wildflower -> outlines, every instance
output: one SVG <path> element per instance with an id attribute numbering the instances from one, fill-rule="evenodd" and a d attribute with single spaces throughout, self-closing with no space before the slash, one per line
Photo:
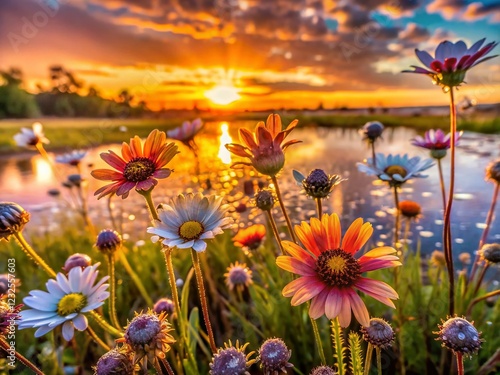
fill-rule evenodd
<path id="1" fill-rule="evenodd" d="M 409 158 L 407 154 L 403 155 L 386 155 L 379 153 L 376 156 L 376 168 L 373 164 L 372 158 L 370 158 L 364 163 L 357 163 L 358 170 L 367 174 L 368 175 L 376 175 L 380 180 L 388 182 L 391 187 L 400 186 L 411 178 L 422 178 L 427 176 L 420 173 L 434 165 L 432 159 L 428 159 L 422 160 L 418 157 Z"/>
<path id="2" fill-rule="evenodd" d="M 310 375 L 337 375 L 337 372 L 332 368 L 328 366 L 320 366 L 315 368 L 311 371 Z"/>
<path id="3" fill-rule="evenodd" d="M 7 241 L 10 236 L 22 231 L 26 223 L 28 223 L 30 218 L 30 214 L 17 204 L 10 202 L 0 202 L 0 239 L 6 239 Z"/>
<path id="4" fill-rule="evenodd" d="M 486 181 L 497 182 L 495 183 L 500 184 L 500 159 L 497 160 L 492 162 L 487 166 L 486 171 Z"/>
<path id="5" fill-rule="evenodd" d="M 412 141 L 412 145 L 430 150 L 431 157 L 435 159 L 440 159 L 447 155 L 447 151 L 451 146 L 451 133 L 446 134 L 440 129 L 436 130 L 432 129 L 424 133 L 424 137 L 419 136 L 415 137 Z M 455 141 L 456 145 L 463 133 L 463 132 L 456 132 Z"/>
<path id="6" fill-rule="evenodd" d="M 76 267 L 80 267 L 83 269 L 91 265 L 91 257 L 86 254 L 75 253 L 68 257 L 64 265 L 63 270 L 67 273 L 72 269 Z"/>
<path id="7" fill-rule="evenodd" d="M 167 137 L 180 141 L 189 147 L 193 147 L 192 142 L 195 136 L 203 127 L 203 123 L 201 119 L 197 118 L 191 122 L 186 121 L 180 126 L 174 129 L 167 131 Z"/>
<path id="8" fill-rule="evenodd" d="M 117 232 L 113 230 L 109 229 L 105 229 L 98 234 L 95 246 L 100 252 L 106 255 L 113 254 L 121 248 L 122 244 L 122 239 L 121 235 Z"/>
<path id="9" fill-rule="evenodd" d="M 280 373 L 287 373 L 287 368 L 293 367 L 293 364 L 288 362 L 291 356 L 291 350 L 289 350 L 283 340 L 276 338 L 267 339 L 261 346 L 258 352 L 258 356 L 257 361 L 260 362 L 260 366 L 263 371 L 264 375 L 277 375 Z"/>
<path id="10" fill-rule="evenodd" d="M 469 253 L 463 252 L 461 253 L 460 253 L 458 257 L 461 263 L 465 265 L 466 265 L 470 264 L 471 260 L 471 255 Z"/>
<path id="11" fill-rule="evenodd" d="M 152 237 L 153 242 L 161 241 L 161 243 L 169 247 L 176 247 L 182 249 L 186 249 L 191 248 L 199 252 L 204 252 L 207 246 L 205 241 L 213 238 L 217 235 L 223 233 L 223 229 L 229 228 L 232 223 L 232 219 L 228 217 L 224 217 L 229 206 L 222 205 L 222 197 L 212 195 L 208 197 L 204 197 L 201 193 L 195 194 L 181 195 L 171 200 L 170 205 L 164 204 L 159 206 L 158 213 L 160 220 L 153 223 L 154 227 L 148 227 L 147 232 L 156 235 Z"/>
<path id="12" fill-rule="evenodd" d="M 497 43 L 492 42 L 481 48 L 486 38 L 484 38 L 474 43 L 469 49 L 463 41 L 458 41 L 456 44 L 448 41 L 441 42 L 436 49 L 434 59 L 429 53 L 416 49 L 415 52 L 417 56 L 427 69 L 416 66 L 411 66 L 415 69 L 412 71 L 406 70 L 402 72 L 425 74 L 432 78 L 433 82 L 438 85 L 445 87 L 455 87 L 461 85 L 464 81 L 466 72 L 473 67 L 496 56 L 485 57 L 490 51 L 494 49 Z"/>
<path id="13" fill-rule="evenodd" d="M 444 252 L 436 250 L 431 253 L 430 263 L 435 266 L 439 268 L 443 268 L 446 266 L 446 262 Z"/>
<path id="14" fill-rule="evenodd" d="M 369 142 L 373 142 L 380 137 L 381 137 L 384 129 L 384 125 L 378 121 L 370 121 L 365 124 L 360 131 L 366 141 L 367 139 Z"/>
<path id="15" fill-rule="evenodd" d="M 230 340 L 229 343 L 224 343 L 224 348 L 219 348 L 212 358 L 212 361 L 209 365 L 210 369 L 209 374 L 212 375 L 251 375 L 247 370 L 255 361 L 250 359 L 254 352 L 245 355 L 245 349 L 250 344 L 246 343 L 242 346 L 240 346 L 237 340 L 235 346 L 233 346 Z"/>
<path id="16" fill-rule="evenodd" d="M 449 319 L 441 325 L 438 325 L 440 330 L 437 332 L 432 332 L 438 335 L 437 341 L 438 340 L 442 341 L 442 346 L 447 348 L 453 351 L 453 353 L 459 353 L 469 355 L 476 353 L 479 349 L 482 341 L 480 337 L 481 333 L 477 331 L 473 324 L 475 322 L 469 322 L 464 318 L 454 317 Z"/>
<path id="17" fill-rule="evenodd" d="M 487 244 L 483 245 L 483 246 L 479 252 L 481 258 L 487 262 L 495 264 L 500 262 L 500 244 L 498 243 L 494 243 L 492 244 Z"/>
<path id="18" fill-rule="evenodd" d="M 21 309 L 22 305 L 13 306 L 11 307 L 8 303 L 1 299 L 0 300 L 0 339 L 8 335 L 11 331 L 14 324 L 18 321 L 19 317 L 19 313 Z"/>
<path id="19" fill-rule="evenodd" d="M 404 201 L 399 202 L 398 208 L 403 216 L 409 219 L 416 219 L 420 217 L 421 211 L 421 205 L 416 202 L 408 200 L 404 200 Z"/>
<path id="20" fill-rule="evenodd" d="M 76 187 L 80 187 L 82 183 L 84 180 L 80 174 L 72 174 L 68 176 L 67 179 L 70 185 Z"/>
<path id="21" fill-rule="evenodd" d="M 136 136 L 130 140 L 129 144 L 123 143 L 121 151 L 122 157 L 110 150 L 106 153 L 99 154 L 103 160 L 116 170 L 104 169 L 98 169 L 91 172 L 91 175 L 98 180 L 110 180 L 114 182 L 104 186 L 97 190 L 94 195 L 99 195 L 98 199 L 113 193 L 123 198 L 127 197 L 131 189 L 135 188 L 138 191 L 148 191 L 158 184 L 157 179 L 167 178 L 171 174 L 172 170 L 168 168 L 164 168 L 178 152 L 177 147 L 174 143 L 166 143 L 166 134 L 155 129 L 148 136 L 142 147 L 140 138 Z"/>
<path id="22" fill-rule="evenodd" d="M 32 128 L 21 128 L 21 132 L 14 135 L 14 139 L 17 145 L 21 147 L 35 147 L 40 144 L 43 143 L 47 144 L 50 143 L 48 139 L 45 136 L 43 132 L 43 127 L 41 123 L 35 122 L 32 126 Z"/>
<path id="23" fill-rule="evenodd" d="M 166 314 L 162 313 L 158 315 L 149 309 L 146 313 L 137 314 L 129 323 L 125 330 L 124 337 L 116 340 L 118 343 L 123 342 L 127 343 L 135 352 L 134 364 L 145 356 L 153 364 L 157 358 L 165 358 L 165 355 L 170 349 L 175 340 L 169 333 L 172 329 L 166 318 Z"/>
<path id="24" fill-rule="evenodd" d="M 163 312 L 168 315 L 173 313 L 175 309 L 175 306 L 173 301 L 169 298 L 161 298 L 154 304 L 153 311 L 157 314 L 159 315 Z"/>
<path id="25" fill-rule="evenodd" d="M 99 358 L 98 362 L 94 368 L 95 372 L 93 373 L 96 375 L 130 375 L 134 374 L 134 370 L 133 353 L 127 346 L 121 346 L 123 347 L 113 349 L 109 351 Z"/>
<path id="26" fill-rule="evenodd" d="M 235 246 L 247 248 L 251 250 L 256 250 L 261 244 L 266 234 L 266 229 L 264 225 L 260 224 L 255 224 L 246 228 L 240 229 L 237 234 L 233 237 L 233 241 Z"/>
<path id="27" fill-rule="evenodd" d="M 323 170 L 319 169 L 315 169 L 308 174 L 307 178 L 299 172 L 295 170 L 293 172 L 293 176 L 297 183 L 303 187 L 307 195 L 312 198 L 326 198 L 331 192 L 336 185 L 340 184 L 344 180 L 338 175 L 327 175 Z"/>
<path id="28" fill-rule="evenodd" d="M 341 228 L 339 219 L 336 214 L 324 214 L 321 219 L 311 218 L 310 224 L 303 222 L 295 227 L 296 234 L 306 249 L 286 240 L 282 244 L 290 256 L 279 256 L 276 262 L 279 267 L 301 276 L 284 287 L 282 294 L 286 297 L 292 297 L 291 304 L 295 306 L 311 300 L 309 314 L 311 318 L 316 319 L 325 314 L 330 320 L 338 317 L 342 327 L 348 326 L 351 320 L 351 309 L 356 318 L 364 327 L 369 325 L 369 315 L 365 305 L 355 290 L 355 288 L 391 307 L 396 308 L 390 299 L 398 299 L 398 294 L 389 285 L 381 281 L 363 277 L 362 273 L 379 269 L 394 267 L 401 265 L 397 256 L 393 255 L 397 251 L 391 247 L 378 247 L 357 258 L 353 257 L 372 235 L 373 229 L 371 223 L 363 223 L 361 218 L 354 221 L 348 229 L 341 242 Z"/>
<path id="29" fill-rule="evenodd" d="M 282 125 L 280 116 L 276 114 L 270 114 L 267 119 L 266 124 L 259 122 L 256 127 L 254 133 L 244 128 L 240 128 L 239 133 L 241 144 L 226 144 L 226 148 L 232 153 L 238 156 L 250 159 L 250 162 L 241 162 L 233 164 L 233 168 L 236 165 L 246 165 L 253 166 L 259 173 L 270 176 L 274 176 L 282 170 L 285 160 L 284 151 L 291 145 L 302 141 L 296 140 L 292 140 L 282 144 L 287 135 L 297 126 L 298 120 L 292 121 L 285 130 L 282 130 Z"/>
<path id="30" fill-rule="evenodd" d="M 276 200 L 272 190 L 270 189 L 261 189 L 256 193 L 255 198 L 255 203 L 257 207 L 264 211 L 268 211 L 271 210 L 274 205 Z"/>
<path id="31" fill-rule="evenodd" d="M 370 323 L 368 327 L 362 327 L 361 330 L 364 340 L 368 342 L 374 346 L 374 347 L 378 347 L 383 349 L 392 346 L 395 338 L 395 334 L 390 324 L 384 320 L 379 318 L 371 318 Z"/>
<path id="32" fill-rule="evenodd" d="M 245 263 L 236 262 L 236 263 L 230 265 L 227 269 L 228 272 L 224 274 L 226 283 L 230 290 L 237 289 L 242 289 L 248 286 L 253 283 L 252 278 L 252 272 Z"/>
<path id="33" fill-rule="evenodd" d="M 67 342 L 74 337 L 74 328 L 81 331 L 87 329 L 88 323 L 84 314 L 97 308 L 103 304 L 105 299 L 109 298 L 108 285 L 104 283 L 110 278 L 106 276 L 94 285 L 98 273 L 97 269 L 99 262 L 83 270 L 79 266 L 70 270 L 68 276 L 58 272 L 56 280 L 50 279 L 46 284 L 48 292 L 33 290 L 23 301 L 30 309 L 21 311 L 20 316 L 19 329 L 32 328 L 39 328 L 35 333 L 35 337 L 41 337 L 56 327 L 62 324 L 62 335 Z"/>
<path id="34" fill-rule="evenodd" d="M 65 154 L 56 156 L 55 160 L 57 163 L 66 164 L 73 166 L 78 166 L 84 157 L 86 156 L 87 152 L 83 150 L 73 150 L 72 152 L 66 153 Z"/>

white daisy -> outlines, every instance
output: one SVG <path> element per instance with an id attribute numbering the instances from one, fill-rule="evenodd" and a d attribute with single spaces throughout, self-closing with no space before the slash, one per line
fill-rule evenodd
<path id="1" fill-rule="evenodd" d="M 159 206 L 158 213 L 160 221 L 154 221 L 154 227 L 149 227 L 146 232 L 156 234 L 152 238 L 153 242 L 161 241 L 161 243 L 169 247 L 186 248 L 191 248 L 198 252 L 204 252 L 207 246 L 205 240 L 214 238 L 217 235 L 223 233 L 223 229 L 230 227 L 233 220 L 229 217 L 224 217 L 228 207 L 222 204 L 222 197 L 212 195 L 208 197 L 204 197 L 201 193 L 195 194 L 181 195 L 171 200 L 170 205 L 164 204 Z"/>
<path id="2" fill-rule="evenodd" d="M 64 164 L 68 164 L 73 166 L 77 166 L 86 155 L 88 151 L 82 150 L 74 150 L 71 152 L 56 156 L 55 160 L 58 163 Z"/>
<path id="3" fill-rule="evenodd" d="M 408 154 L 402 155 L 385 155 L 379 152 L 376 156 L 376 168 L 373 164 L 372 158 L 368 158 L 364 163 L 357 163 L 358 170 L 367 174 L 368 175 L 376 175 L 380 179 L 387 182 L 392 186 L 399 186 L 411 178 L 422 178 L 428 176 L 421 173 L 434 165 L 433 159 L 426 159 L 422 160 L 418 157 L 409 158 Z"/>
<path id="4" fill-rule="evenodd" d="M 101 263 L 97 263 L 84 269 L 77 267 L 71 269 L 67 277 L 61 273 L 57 273 L 56 280 L 51 279 L 45 284 L 48 292 L 37 290 L 30 291 L 30 296 L 23 299 L 24 304 L 32 308 L 20 312 L 19 329 L 32 328 L 39 328 L 35 333 L 36 338 L 44 335 L 56 327 L 62 324 L 62 333 L 65 340 L 70 341 L 74 334 L 74 328 L 81 331 L 87 329 L 88 321 L 84 314 L 100 307 L 109 296 L 109 292 L 105 291 L 109 285 L 104 283 L 108 280 L 108 276 L 103 277 L 98 283 L 94 285 L 98 274 L 97 267 Z"/>
<path id="5" fill-rule="evenodd" d="M 43 129 L 42 123 L 36 122 L 32 126 L 32 128 L 21 128 L 21 132 L 14 135 L 14 139 L 17 145 L 21 147 L 26 147 L 35 146 L 39 143 L 46 143 L 46 144 L 50 143 L 48 139 L 44 136 Z"/>

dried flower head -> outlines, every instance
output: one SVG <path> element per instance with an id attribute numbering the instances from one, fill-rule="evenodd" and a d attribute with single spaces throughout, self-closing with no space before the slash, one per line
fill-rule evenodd
<path id="1" fill-rule="evenodd" d="M 273 338 L 271 339 L 267 339 L 261 346 L 258 352 L 258 356 L 257 361 L 260 362 L 260 366 L 263 371 L 264 375 L 277 375 L 280 373 L 287 373 L 287 368 L 293 367 L 293 364 L 288 362 L 291 356 L 291 350 L 289 350 L 284 342 L 279 338 Z"/>
<path id="2" fill-rule="evenodd" d="M 327 175 L 323 170 L 319 169 L 315 169 L 310 172 L 308 176 L 306 177 L 299 172 L 295 170 L 293 172 L 293 176 L 297 183 L 303 187 L 307 195 L 312 198 L 326 198 L 331 192 L 336 185 L 340 184 L 344 180 L 338 175 Z"/>
<path id="3" fill-rule="evenodd" d="M 83 269 L 91 265 L 92 260 L 91 259 L 87 254 L 76 253 L 68 257 L 64 265 L 63 269 L 67 274 L 72 268 L 76 267 L 80 267 Z"/>
<path id="4" fill-rule="evenodd" d="M 444 252 L 437 250 L 436 250 L 431 253 L 430 263 L 435 266 L 440 268 L 444 268 L 446 265 L 446 261 L 445 257 Z"/>
<path id="5" fill-rule="evenodd" d="M 240 229 L 236 235 L 233 238 L 234 245 L 240 247 L 247 248 L 251 250 L 256 250 L 261 244 L 266 234 L 266 229 L 264 225 L 260 224 L 256 224 L 246 228 Z"/>
<path id="6" fill-rule="evenodd" d="M 153 309 L 155 313 L 159 315 L 163 312 L 168 315 L 173 314 L 175 310 L 175 306 L 173 301 L 169 298 L 160 298 L 154 305 Z"/>
<path id="7" fill-rule="evenodd" d="M 310 375 L 337 375 L 337 372 L 332 368 L 328 366 L 320 366 L 315 368 L 311 371 Z"/>
<path id="8" fill-rule="evenodd" d="M 136 316 L 129 323 L 125 329 L 124 337 L 115 341 L 118 342 L 124 342 L 130 346 L 135 352 L 135 356 L 134 363 L 146 356 L 151 363 L 155 363 L 157 358 L 165 358 L 165 355 L 170 349 L 175 340 L 169 333 L 172 329 L 166 318 L 166 313 L 157 314 L 153 311 L 149 309 L 146 313 L 136 313 Z"/>
<path id="9" fill-rule="evenodd" d="M 219 348 L 212 358 L 212 362 L 209 364 L 210 368 L 209 375 L 251 375 L 247 370 L 255 361 L 255 359 L 251 360 L 249 359 L 254 353 L 253 351 L 246 355 L 245 351 L 249 343 L 246 343 L 240 347 L 238 340 L 234 347 L 229 339 L 229 343 L 224 343 L 224 348 Z"/>
<path id="10" fill-rule="evenodd" d="M 237 260 L 233 265 L 233 263 L 227 268 L 227 272 L 224 274 L 226 283 L 230 290 L 237 289 L 243 290 L 253 283 L 252 278 L 252 272 L 245 263 L 239 263 Z"/>
<path id="11" fill-rule="evenodd" d="M 500 184 L 500 159 L 497 160 L 492 162 L 487 166 L 486 171 L 486 181 L 496 182 L 494 183 Z"/>
<path id="12" fill-rule="evenodd" d="M 459 353 L 469 355 L 476 353 L 479 349 L 482 341 L 480 337 L 481 333 L 477 331 L 472 322 L 467 321 L 465 318 L 453 317 L 439 325 L 439 331 L 434 333 L 438 335 L 437 340 L 442 341 L 442 346 L 451 350 L 455 353 Z"/>
<path id="13" fill-rule="evenodd" d="M 94 375 L 130 375 L 134 374 L 134 357 L 133 353 L 128 346 L 123 346 L 121 347 L 112 349 L 100 357 L 94 369 Z"/>
<path id="14" fill-rule="evenodd" d="M 415 219 L 415 220 L 419 218 L 421 214 L 421 206 L 417 202 L 408 200 L 404 200 L 400 202 L 399 203 L 398 208 L 403 216 L 409 219 Z"/>
<path id="15" fill-rule="evenodd" d="M 10 333 L 14 328 L 14 326 L 19 318 L 19 313 L 21 309 L 22 305 L 12 306 L 12 307 L 4 301 L 5 300 L 0 299 L 0 338 L 2 338 Z"/>
<path id="16" fill-rule="evenodd" d="M 490 263 L 494 263 L 495 264 L 500 262 L 500 244 L 498 243 L 494 243 L 492 244 L 486 244 L 481 248 L 480 253 L 482 259 Z"/>
<path id="17" fill-rule="evenodd" d="M 260 209 L 264 211 L 268 211 L 272 209 L 274 205 L 276 200 L 274 194 L 274 192 L 270 189 L 261 189 L 256 193 L 255 198 L 255 205 Z"/>
<path id="18" fill-rule="evenodd" d="M 25 225 L 30 220 L 30 214 L 17 204 L 10 202 L 0 202 L 0 239 L 6 239 L 7 241 L 10 236 L 19 232 L 23 229 Z"/>
<path id="19" fill-rule="evenodd" d="M 105 229 L 98 234 L 95 246 L 99 251 L 106 255 L 113 254 L 121 248 L 122 244 L 122 239 L 121 235 L 117 232 L 113 230 L 109 229 Z"/>
<path id="20" fill-rule="evenodd" d="M 370 323 L 368 327 L 362 327 L 361 330 L 364 340 L 376 347 L 382 348 L 386 348 L 392 346 L 395 338 L 395 334 L 390 324 L 384 320 L 379 318 L 371 318 Z"/>
<path id="21" fill-rule="evenodd" d="M 359 132 L 363 135 L 363 139 L 370 141 L 368 142 L 373 142 L 380 137 L 381 137 L 384 130 L 384 125 L 378 121 L 370 121 L 365 124 Z"/>

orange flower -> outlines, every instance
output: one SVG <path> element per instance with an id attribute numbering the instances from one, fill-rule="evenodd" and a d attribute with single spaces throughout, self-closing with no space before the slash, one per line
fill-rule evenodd
<path id="1" fill-rule="evenodd" d="M 250 249 L 250 250 L 254 250 L 258 248 L 266 234 L 266 230 L 264 225 L 260 224 L 256 224 L 249 227 L 239 230 L 238 232 L 233 238 L 234 245 L 240 247 L 246 247 Z"/>
<path id="2" fill-rule="evenodd" d="M 283 241 L 283 246 L 290 256 L 279 256 L 276 262 L 278 267 L 301 276 L 286 285 L 282 292 L 285 297 L 292 297 L 291 304 L 295 306 L 311 300 L 309 314 L 311 318 L 316 319 L 324 315 L 329 319 L 339 318 L 340 325 L 345 328 L 351 323 L 351 310 L 361 325 L 369 327 L 370 316 L 364 303 L 356 291 L 356 289 L 395 309 L 392 299 L 398 299 L 398 294 L 394 289 L 384 282 L 360 276 L 365 272 L 386 268 L 396 267 L 401 265 L 393 247 L 378 247 L 355 259 L 355 255 L 371 236 L 373 231 L 371 223 L 364 223 L 360 217 L 352 223 L 342 239 L 340 221 L 336 214 L 329 215 L 324 214 L 321 219 L 312 218 L 309 223 L 303 222 L 295 228 L 297 236 L 304 245 L 305 249 L 292 242 Z"/>
<path id="3" fill-rule="evenodd" d="M 404 200 L 404 201 L 399 202 L 398 208 L 403 216 L 409 219 L 418 219 L 421 213 L 421 206 L 417 202 L 408 200 Z"/>
<path id="4" fill-rule="evenodd" d="M 129 144 L 123 143 L 121 151 L 122 157 L 110 150 L 106 153 L 99 154 L 103 160 L 116 170 L 104 169 L 98 169 L 91 172 L 92 177 L 101 180 L 111 180 L 113 182 L 97 190 L 94 195 L 99 195 L 98 200 L 106 195 L 114 193 L 124 199 L 128 196 L 130 190 L 134 188 L 137 190 L 147 191 L 153 188 L 158 183 L 157 179 L 166 178 L 171 174 L 172 170 L 168 168 L 162 168 L 178 153 L 177 146 L 173 143 L 166 143 L 166 137 L 165 133 L 155 129 L 148 136 L 142 148 L 140 137 L 136 136 L 130 140 Z"/>
<path id="5" fill-rule="evenodd" d="M 239 136 L 242 144 L 237 144 L 233 143 L 225 145 L 228 150 L 234 154 L 242 157 L 250 159 L 249 163 L 245 162 L 241 162 L 233 164 L 234 166 L 239 164 L 253 166 L 259 173 L 270 176 L 275 176 L 283 168 L 285 160 L 284 151 L 291 145 L 302 141 L 296 140 L 292 140 L 282 144 L 287 135 L 297 126 L 298 120 L 292 121 L 285 130 L 282 130 L 282 125 L 280 116 L 276 114 L 270 114 L 267 119 L 266 124 L 259 122 L 256 127 L 254 133 L 244 128 L 239 128 Z"/>

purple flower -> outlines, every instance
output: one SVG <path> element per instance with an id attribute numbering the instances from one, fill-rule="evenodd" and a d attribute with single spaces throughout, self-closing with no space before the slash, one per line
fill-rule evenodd
<path id="1" fill-rule="evenodd" d="M 429 53 L 416 49 L 415 52 L 417 56 L 427 69 L 413 65 L 414 71 L 406 70 L 404 72 L 423 74 L 429 75 L 436 84 L 446 87 L 453 87 L 458 86 L 464 82 L 466 71 L 478 64 L 497 56 L 498 55 L 482 58 L 495 48 L 498 43 L 492 42 L 481 48 L 486 38 L 484 38 L 474 43 L 469 49 L 463 41 L 458 41 L 456 44 L 448 41 L 441 42 L 436 49 L 434 59 Z"/>
<path id="2" fill-rule="evenodd" d="M 410 143 L 415 146 L 431 150 L 431 155 L 433 158 L 440 159 L 446 155 L 446 150 L 450 149 L 451 143 L 451 133 L 446 134 L 440 129 L 435 130 L 431 129 L 425 133 L 424 137 L 420 136 L 415 137 Z M 456 145 L 462 135 L 462 132 L 456 132 L 455 143 Z"/>

